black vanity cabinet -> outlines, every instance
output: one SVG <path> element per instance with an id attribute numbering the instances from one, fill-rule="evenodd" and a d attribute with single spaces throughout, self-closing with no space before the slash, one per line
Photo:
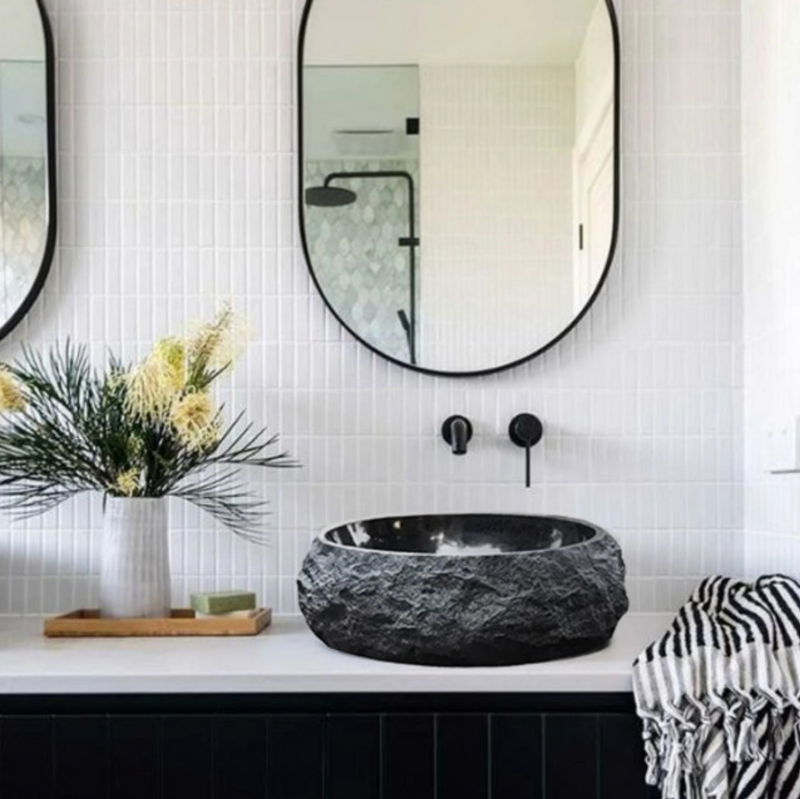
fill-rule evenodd
<path id="1" fill-rule="evenodd" d="M 657 795 L 645 786 L 639 726 L 628 697 L 613 695 L 570 695 L 457 697 L 405 696 L 239 696 L 5 697 L 0 718 L 0 798 L 5 799 L 276 799 L 650 799 Z"/>

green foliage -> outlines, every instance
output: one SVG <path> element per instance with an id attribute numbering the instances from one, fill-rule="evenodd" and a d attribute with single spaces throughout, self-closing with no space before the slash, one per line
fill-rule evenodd
<path id="1" fill-rule="evenodd" d="M 241 467 L 292 467 L 298 465 L 282 453 L 272 453 L 278 438 L 243 422 L 242 413 L 225 429 L 222 424 L 222 409 L 216 412 L 210 427 L 215 434 L 190 447 L 180 435 L 168 415 L 154 416 L 131 412 L 129 370 L 112 357 L 104 374 L 90 367 L 87 350 L 67 344 L 52 350 L 47 358 L 27 348 L 20 362 L 3 367 L 6 378 L 14 380 L 25 398 L 24 406 L 4 415 L 0 428 L 0 495 L 4 500 L 0 506 L 23 518 L 41 514 L 82 492 L 97 491 L 109 496 L 153 497 L 178 496 L 212 515 L 239 535 L 251 540 L 263 539 L 262 526 L 266 506 L 247 491 L 241 479 Z M 179 398 L 197 390 L 200 382 L 202 391 L 228 367 L 211 370 L 205 362 L 193 363 L 188 385 L 175 395 Z"/>

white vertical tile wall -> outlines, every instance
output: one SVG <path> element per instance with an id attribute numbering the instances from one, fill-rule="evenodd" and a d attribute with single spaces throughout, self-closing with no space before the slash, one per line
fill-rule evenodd
<path id="1" fill-rule="evenodd" d="M 420 110 L 425 126 L 420 142 L 420 236 L 425 243 L 419 272 L 420 320 L 420 362 L 430 369 L 471 372 L 515 361 L 558 335 L 574 314 L 572 157 L 576 136 L 576 100 L 575 71 L 571 66 L 473 65 L 433 65 L 420 68 Z"/>
<path id="2" fill-rule="evenodd" d="M 626 0 L 618 2 L 623 40 L 624 199 L 621 247 L 606 291 L 578 330 L 544 358 L 508 374 L 465 382 L 420 376 L 384 363 L 343 334 L 312 289 L 298 244 L 294 202 L 296 184 L 294 58 L 301 0 L 46 0 L 57 36 L 61 231 L 58 258 L 44 295 L 15 336 L 0 347 L 0 358 L 12 357 L 24 341 L 40 346 L 68 336 L 89 342 L 98 359 L 109 345 L 128 356 L 143 352 L 153 338 L 210 312 L 217 298 L 231 297 L 256 326 L 257 338 L 237 372 L 228 399 L 284 433 L 284 444 L 307 464 L 301 472 L 253 477 L 274 502 L 274 547 L 254 549 L 176 504 L 172 510 L 176 598 L 198 587 L 254 586 L 279 612 L 295 611 L 294 576 L 312 533 L 327 523 L 368 514 L 469 509 L 558 513 L 588 518 L 613 530 L 625 548 L 635 609 L 669 609 L 679 604 L 700 576 L 742 569 L 740 145 L 739 90 L 739 0 Z M 98 499 L 85 499 L 23 526 L 0 522 L 0 612 L 37 614 L 92 603 L 102 512 Z M 534 454 L 534 489 L 524 490 L 522 454 L 505 439 L 508 420 L 521 409 L 537 412 L 547 423 L 547 438 Z M 442 419 L 456 410 L 473 418 L 477 434 L 468 458 L 454 459 L 437 436 Z"/>
<path id="3" fill-rule="evenodd" d="M 746 566 L 751 574 L 779 571 L 800 576 L 800 476 L 770 476 L 767 471 L 782 464 L 770 461 L 768 439 L 769 431 L 782 429 L 800 414 L 800 269 L 797 262 L 800 257 L 800 147 L 800 6 L 793 2 L 743 0 L 743 115 L 745 299 L 745 500 Z"/>

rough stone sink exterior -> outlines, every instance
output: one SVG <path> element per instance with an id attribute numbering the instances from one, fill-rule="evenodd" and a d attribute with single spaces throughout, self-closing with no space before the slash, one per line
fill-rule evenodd
<path id="1" fill-rule="evenodd" d="M 298 581 L 300 607 L 312 631 L 329 646 L 345 652 L 381 660 L 441 666 L 498 666 L 557 659 L 605 647 L 629 605 L 624 586 L 625 569 L 619 545 L 606 531 L 585 522 L 555 517 L 485 515 L 445 515 L 383 518 L 347 524 L 327 530 L 313 542 Z"/>

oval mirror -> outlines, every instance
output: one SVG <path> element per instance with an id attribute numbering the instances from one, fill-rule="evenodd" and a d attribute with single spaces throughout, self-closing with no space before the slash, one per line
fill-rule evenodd
<path id="1" fill-rule="evenodd" d="M 5 337 L 24 317 L 40 292 L 48 273 L 54 250 L 56 221 L 55 202 L 55 153 L 52 37 L 43 6 L 36 0 L 15 0 L 0 3 L 0 338 Z"/>
<path id="2" fill-rule="evenodd" d="M 329 308 L 350 332 L 373 350 L 399 364 L 433 374 L 476 375 L 507 369 L 546 351 L 574 328 L 599 293 L 614 255 L 619 209 L 619 41 L 612 0 L 308 0 L 300 34 L 300 213 L 302 237 L 312 275 Z"/>

